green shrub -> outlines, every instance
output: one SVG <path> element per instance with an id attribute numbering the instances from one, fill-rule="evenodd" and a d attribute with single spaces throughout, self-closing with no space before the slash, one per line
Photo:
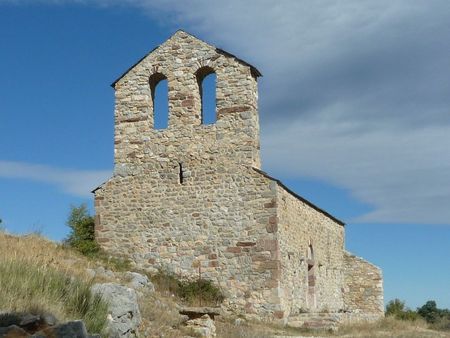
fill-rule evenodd
<path id="1" fill-rule="evenodd" d="M 71 230 L 69 236 L 65 239 L 65 243 L 78 251 L 84 255 L 91 256 L 99 252 L 100 248 L 98 244 L 95 240 L 95 225 L 94 218 L 88 213 L 86 205 L 82 203 L 79 207 L 71 206 L 71 211 L 67 223 Z"/>
<path id="2" fill-rule="evenodd" d="M 218 305 L 224 300 L 224 296 L 218 287 L 213 284 L 210 280 L 203 279 L 191 280 L 186 280 L 180 279 L 173 273 L 163 269 L 161 269 L 155 274 L 150 276 L 152 281 L 160 291 L 172 294 L 178 297 L 187 304 L 204 306 L 209 305 Z"/>
<path id="3" fill-rule="evenodd" d="M 450 330 L 450 309 L 441 309 L 437 308 L 436 302 L 432 300 L 426 302 L 423 306 L 417 309 L 418 314 L 424 318 L 430 325 L 431 328 L 439 330 L 446 330 L 444 331 Z"/>
<path id="4" fill-rule="evenodd" d="M 419 317 L 418 313 L 415 311 L 411 310 L 405 306 L 405 302 L 402 301 L 398 299 L 394 299 L 394 300 L 389 301 L 386 307 L 386 310 L 385 315 L 388 316 L 392 316 L 400 320 L 405 320 L 414 321 L 418 319 Z"/>
<path id="5" fill-rule="evenodd" d="M 180 298 L 184 300 L 188 303 L 199 305 L 216 305 L 221 303 L 224 299 L 224 298 L 220 290 L 209 280 L 201 279 L 191 281 L 180 281 L 178 294 Z"/>
<path id="6" fill-rule="evenodd" d="M 0 261 L 0 302 L 4 310 L 12 312 L 28 312 L 35 313 L 37 309 L 55 314 L 60 320 L 79 319 L 84 321 L 89 332 L 94 333 L 101 333 L 106 324 L 107 318 L 108 306 L 99 295 L 93 295 L 90 290 L 91 285 L 78 279 L 48 267 L 37 266 L 29 262 L 18 260 Z"/>
<path id="7" fill-rule="evenodd" d="M 429 323 L 434 323 L 438 321 L 440 319 L 441 315 L 441 310 L 437 308 L 436 302 L 432 300 L 426 302 L 423 306 L 417 309 L 418 313 Z"/>

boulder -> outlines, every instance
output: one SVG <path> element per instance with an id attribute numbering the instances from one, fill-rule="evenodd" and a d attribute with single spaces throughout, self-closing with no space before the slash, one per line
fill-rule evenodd
<path id="1" fill-rule="evenodd" d="M 29 337 L 29 335 L 26 331 L 19 327 L 15 325 L 11 325 L 7 327 L 0 327 L 0 337 L 12 337 L 16 338 Z"/>
<path id="2" fill-rule="evenodd" d="M 49 327 L 36 333 L 31 337 L 35 338 L 46 337 L 54 337 L 61 338 L 59 337 L 72 338 L 88 338 L 90 337 L 87 332 L 85 325 L 83 321 L 78 320 L 76 321 L 72 321 L 68 322 L 55 326 Z"/>
<path id="3" fill-rule="evenodd" d="M 123 275 L 130 281 L 129 285 L 133 288 L 137 290 L 145 288 L 147 291 L 154 292 L 155 288 L 146 275 L 143 275 L 136 272 L 127 272 Z"/>
<path id="4" fill-rule="evenodd" d="M 141 322 L 141 317 L 138 304 L 136 290 L 114 283 L 104 283 L 102 284 L 94 284 L 91 289 L 93 293 L 100 294 L 105 301 L 109 303 L 109 311 L 107 329 L 109 338 L 137 337 L 137 329 Z"/>

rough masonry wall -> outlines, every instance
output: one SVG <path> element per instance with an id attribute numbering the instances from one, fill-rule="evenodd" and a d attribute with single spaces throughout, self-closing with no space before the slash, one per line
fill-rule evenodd
<path id="1" fill-rule="evenodd" d="M 202 173 L 197 182 L 187 185 L 165 183 L 161 188 L 161 178 L 155 175 L 143 173 L 124 177 L 115 176 L 98 192 L 96 198 L 96 208 L 99 219 L 96 229 L 96 235 L 103 248 L 110 252 L 131 257 L 138 267 L 149 268 L 162 267 L 181 275 L 197 278 L 201 276 L 212 280 L 222 288 L 227 297 L 228 308 L 243 313 L 270 316 L 279 309 L 278 291 L 280 271 L 278 242 L 272 225 L 276 217 L 276 210 L 273 203 L 276 193 L 273 183 L 250 169 L 247 173 L 224 170 L 220 173 Z"/>
<path id="2" fill-rule="evenodd" d="M 328 217 L 304 203 L 279 185 L 277 202 L 278 214 L 278 232 L 281 260 L 281 285 L 282 289 L 281 298 L 284 311 L 292 316 L 304 312 L 336 312 L 344 308 L 343 299 L 341 290 L 344 282 L 343 266 L 344 227 Z M 308 248 L 311 244 L 313 257 L 308 257 Z M 312 265 L 309 277 L 308 275 L 308 265 Z M 313 289 L 309 289 L 308 283 L 314 284 Z M 311 290 L 314 294 L 309 293 Z"/>
<path id="3" fill-rule="evenodd" d="M 180 31 L 142 60 L 115 84 L 116 96 L 115 123 L 115 175 L 95 192 L 96 220 L 96 237 L 103 248 L 110 252 L 131 257 L 138 267 L 147 268 L 162 267 L 191 278 L 203 277 L 214 280 L 227 295 L 227 308 L 246 313 L 270 316 L 279 309 L 279 250 L 274 229 L 276 188 L 272 181 L 252 170 L 250 166 L 259 166 L 259 127 L 257 109 L 257 91 L 254 71 L 247 65 L 184 32 Z M 201 100 L 196 73 L 205 66 L 215 71 L 217 76 L 217 122 L 212 125 L 201 125 Z M 158 131 L 153 128 L 153 102 L 150 82 L 153 74 L 161 74 L 168 79 L 169 95 L 169 127 Z"/>
<path id="4" fill-rule="evenodd" d="M 379 268 L 361 258 L 345 252 L 344 257 L 345 284 L 344 293 L 344 301 L 346 313 L 343 318 L 349 321 L 360 320 L 376 320 L 384 316 L 383 285 L 382 273 Z"/>

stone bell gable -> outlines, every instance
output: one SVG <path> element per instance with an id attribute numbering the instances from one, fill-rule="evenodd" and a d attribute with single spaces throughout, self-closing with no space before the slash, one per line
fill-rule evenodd
<path id="1" fill-rule="evenodd" d="M 228 311 L 258 319 L 279 320 L 285 323 L 306 323 L 317 314 L 331 314 L 342 319 L 376 319 L 383 315 L 383 299 L 382 276 L 379 268 L 346 252 L 344 246 L 345 228 L 344 223 L 295 193 L 260 169 L 259 131 L 257 79 L 261 75 L 257 69 L 244 61 L 183 31 L 178 31 L 168 40 L 145 56 L 114 82 L 115 100 L 114 174 L 109 180 L 95 190 L 96 238 L 105 251 L 130 258 L 137 267 L 144 269 L 163 268 L 186 278 L 207 278 L 217 284 L 226 296 L 223 306 Z M 212 72 L 216 74 L 216 96 L 215 123 L 204 124 L 203 79 Z M 163 80 L 168 82 L 168 127 L 161 129 L 156 128 L 155 109 L 157 87 Z"/>
<path id="2" fill-rule="evenodd" d="M 122 170 L 128 166 L 159 167 L 163 160 L 177 172 L 180 164 L 188 171 L 192 171 L 191 161 L 197 166 L 201 161 L 213 168 L 224 164 L 260 166 L 259 145 L 259 124 L 257 110 L 257 78 L 260 74 L 255 68 L 231 55 L 196 38 L 180 30 L 141 60 L 113 83 L 116 98 L 115 115 L 115 163 L 117 169 Z M 216 109 L 217 121 L 213 125 L 202 124 L 202 109 L 201 86 L 203 78 L 210 73 L 216 73 Z M 159 130 L 154 128 L 154 109 L 155 89 L 159 82 L 165 78 L 168 82 L 168 98 L 169 112 L 167 129 Z M 192 178 L 186 177 L 186 182 Z"/>

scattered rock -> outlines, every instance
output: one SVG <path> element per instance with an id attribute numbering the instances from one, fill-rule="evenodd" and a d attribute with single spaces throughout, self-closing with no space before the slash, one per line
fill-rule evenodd
<path id="1" fill-rule="evenodd" d="M 28 313 L 6 313 L 1 315 L 0 324 L 6 327 L 0 327 L 0 337 L 5 338 L 87 338 L 100 338 L 100 335 L 88 335 L 85 325 L 82 321 L 72 321 L 57 325 L 56 326 L 57 320 L 52 314 L 36 315 Z M 16 323 L 11 325 L 11 322 Z"/>
<path id="2" fill-rule="evenodd" d="M 79 321 L 72 321 L 55 326 L 47 328 L 38 332 L 32 336 L 33 338 L 42 337 L 49 337 L 82 338 L 86 338 L 90 337 L 87 332 L 84 322 L 77 320 Z"/>
<path id="3" fill-rule="evenodd" d="M 94 284 L 92 287 L 92 292 L 96 294 L 100 294 L 109 305 L 109 311 L 107 328 L 110 338 L 137 337 L 137 329 L 141 322 L 141 317 L 138 304 L 136 290 L 113 283 L 105 283 L 103 284 Z"/>
<path id="4" fill-rule="evenodd" d="M 0 327 L 0 337 L 12 337 L 16 338 L 29 337 L 29 335 L 26 331 L 19 327 L 15 325 L 10 325 L 12 326 L 4 327 Z"/>
<path id="5" fill-rule="evenodd" d="M 91 278 L 94 278 L 96 275 L 96 271 L 93 269 L 90 268 L 86 269 L 86 271 L 87 275 Z"/>
<path id="6" fill-rule="evenodd" d="M 51 314 L 48 313 L 46 314 L 41 315 L 42 320 L 47 324 L 47 325 L 52 326 L 56 325 L 58 323 L 58 319 L 54 316 Z"/>
<path id="7" fill-rule="evenodd" d="M 205 338 L 209 338 L 216 337 L 216 328 L 214 324 L 214 322 L 209 315 L 206 314 L 198 318 L 189 320 L 186 322 L 186 326 L 190 329 L 191 329 L 194 334 L 199 337 Z"/>
<path id="8" fill-rule="evenodd" d="M 179 312 L 179 313 L 183 315 L 187 315 L 190 319 L 194 319 L 199 318 L 206 314 L 207 315 L 212 319 L 216 316 L 221 314 L 221 312 L 220 308 L 210 307 L 180 307 Z"/>
<path id="9" fill-rule="evenodd" d="M 146 275 L 144 275 L 134 272 L 125 272 L 125 277 L 130 280 L 130 286 L 135 289 L 138 290 L 144 288 L 148 291 L 153 292 L 155 291 L 155 288 Z"/>
<path id="10" fill-rule="evenodd" d="M 115 275 L 113 271 L 103 268 L 105 267 L 100 266 L 94 270 L 95 274 L 94 276 L 97 277 L 111 278 L 115 278 Z"/>

